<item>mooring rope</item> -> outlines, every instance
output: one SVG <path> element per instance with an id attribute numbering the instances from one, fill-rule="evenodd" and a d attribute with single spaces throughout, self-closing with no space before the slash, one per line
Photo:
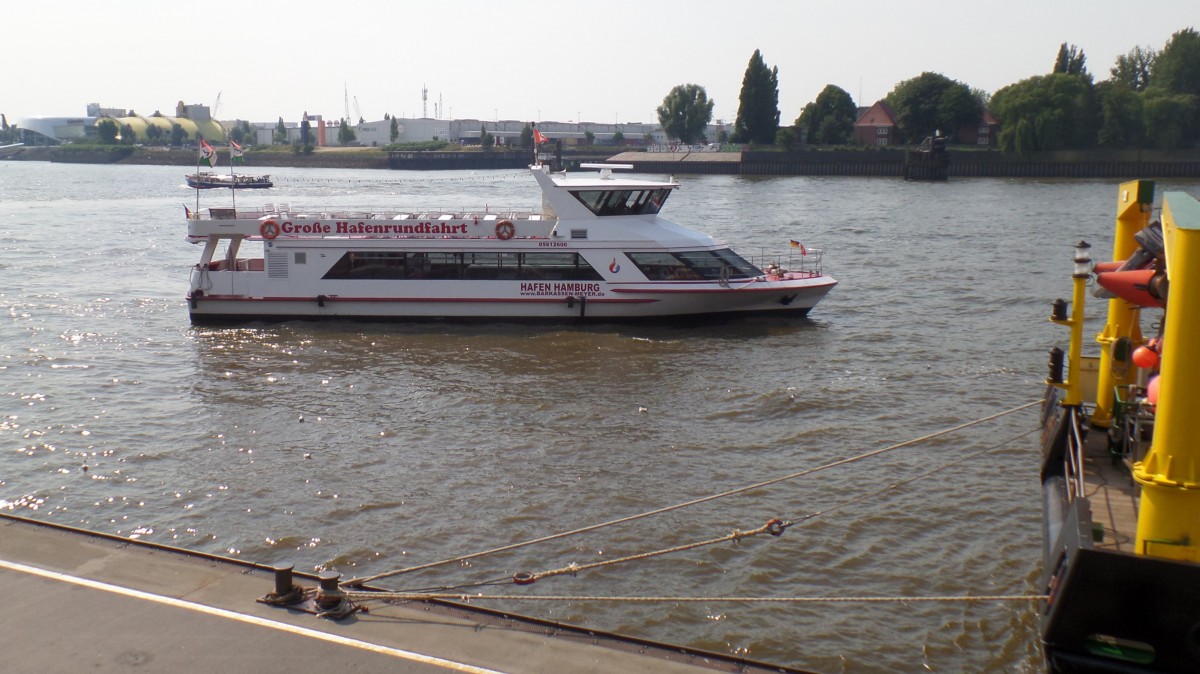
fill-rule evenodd
<path id="1" fill-rule="evenodd" d="M 596 602 L 654 603 L 658 602 L 695 603 L 739 602 L 744 603 L 881 603 L 956 602 L 960 603 L 985 602 L 1023 602 L 1048 600 L 1049 595 L 1018 595 L 914 596 L 892 597 L 882 596 L 860 597 L 692 597 L 582 596 L 548 595 L 499 595 L 431 593 L 374 592 L 352 590 L 345 593 L 349 599 L 360 601 L 378 600 L 409 601 L 440 599 L 461 601 L 492 600 Z"/>
<path id="2" fill-rule="evenodd" d="M 768 480 L 688 501 L 600 523 L 486 550 L 364 577 L 348 579 L 342 583 L 347 586 L 360 586 L 367 583 L 404 574 L 508 551 L 563 538 L 674 511 L 806 476 L 819 472 L 865 460 L 886 453 L 914 445 L 1003 417 L 1041 404 L 1040 399 L 988 416 L 912 439 L 811 468 Z"/>
<path id="3" fill-rule="evenodd" d="M 518 585 L 527 585 L 542 579 L 566 574 L 575 575 L 581 571 L 620 564 L 727 542 L 732 542 L 766 533 L 775 536 L 781 536 L 787 528 L 810 521 L 817 517 L 882 494 L 896 488 L 928 477 L 967 461 L 991 452 L 1035 432 L 1035 428 L 1011 437 L 992 446 L 955 459 L 938 467 L 899 481 L 894 482 L 882 488 L 858 496 L 833 506 L 793 520 L 772 519 L 762 526 L 748 531 L 736 530 L 725 536 L 583 565 L 572 563 L 562 568 L 534 573 L 524 572 L 515 574 L 511 582 Z M 489 585 L 500 584 L 492 580 Z"/>

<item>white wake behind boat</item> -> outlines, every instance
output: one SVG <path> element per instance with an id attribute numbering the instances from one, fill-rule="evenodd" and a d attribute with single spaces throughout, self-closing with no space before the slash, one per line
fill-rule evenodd
<path id="1" fill-rule="evenodd" d="M 821 271 L 822 250 L 793 245 L 786 253 L 751 262 L 710 236 L 659 217 L 659 212 L 678 182 L 616 177 L 610 170 L 621 165 L 584 165 L 600 171 L 580 174 L 552 173 L 544 166 L 529 167 L 543 194 L 542 213 L 482 209 L 472 212 L 305 212 L 282 205 L 255 209 L 207 208 L 188 212 L 188 241 L 205 244 L 200 262 L 192 269 L 188 297 L 191 319 L 195 323 L 328 318 L 412 320 L 418 319 L 541 320 L 614 320 L 760 314 L 805 316 L 838 282 Z M 244 241 L 262 244 L 262 257 L 239 258 Z"/>

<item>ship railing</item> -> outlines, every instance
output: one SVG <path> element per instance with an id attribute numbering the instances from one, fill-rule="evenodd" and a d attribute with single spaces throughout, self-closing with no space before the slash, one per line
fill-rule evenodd
<path id="1" fill-rule="evenodd" d="M 762 252 L 750 259 L 751 263 L 760 269 L 765 270 L 772 266 L 779 267 L 783 271 L 805 273 L 818 276 L 822 274 L 824 250 L 817 248 L 790 248 L 785 251 L 769 252 Z"/>
<path id="2" fill-rule="evenodd" d="M 295 218 L 329 220 L 392 220 L 396 219 L 429 220 L 543 220 L 543 212 L 535 209 L 524 210 L 498 209 L 488 207 L 462 208 L 379 209 L 365 208 L 347 209 L 343 207 L 304 207 L 287 203 L 268 203 L 261 206 L 249 208 L 223 208 L 215 207 L 200 210 L 198 219 L 235 219 L 254 220 L 268 218 Z"/>
<path id="3" fill-rule="evenodd" d="M 1146 399 L 1144 387 L 1137 385 L 1123 385 L 1115 388 L 1114 393 L 1113 418 L 1108 434 L 1108 447 L 1110 455 L 1130 469 L 1135 462 L 1142 460 L 1152 439 L 1155 419 L 1155 405 Z"/>
<path id="4" fill-rule="evenodd" d="M 1067 450 L 1064 456 L 1064 473 L 1066 480 L 1068 503 L 1073 502 L 1078 498 L 1085 496 L 1085 470 L 1083 454 L 1084 448 L 1084 439 L 1082 428 L 1083 420 L 1080 416 L 1081 411 L 1079 407 L 1071 406 L 1068 410 L 1070 416 L 1068 421 L 1069 425 L 1067 441 Z"/>

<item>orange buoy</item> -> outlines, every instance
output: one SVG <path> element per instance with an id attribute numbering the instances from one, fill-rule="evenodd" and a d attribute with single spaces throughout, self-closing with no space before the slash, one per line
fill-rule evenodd
<path id="1" fill-rule="evenodd" d="M 1139 307 L 1163 307 L 1160 299 L 1151 293 L 1151 283 L 1158 271 L 1151 269 L 1137 269 L 1139 270 L 1116 271 L 1097 274 L 1096 280 L 1099 285 L 1119 297 Z"/>
<path id="2" fill-rule="evenodd" d="M 1149 381 L 1147 385 L 1146 399 L 1149 403 L 1157 405 L 1159 396 L 1160 376 L 1153 376 Z"/>
<path id="3" fill-rule="evenodd" d="M 1143 345 L 1136 348 L 1132 355 L 1132 359 L 1135 365 L 1140 368 L 1147 369 L 1157 367 L 1159 363 L 1159 354 L 1153 349 L 1148 346 Z"/>

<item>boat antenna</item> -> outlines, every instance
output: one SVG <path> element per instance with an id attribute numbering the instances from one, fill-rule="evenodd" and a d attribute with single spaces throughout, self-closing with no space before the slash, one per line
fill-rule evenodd
<path id="1" fill-rule="evenodd" d="M 229 148 L 230 173 L 231 180 L 230 182 L 231 204 L 236 214 L 236 195 L 237 191 L 236 182 L 236 178 L 234 170 L 234 155 L 232 143 L 229 143 L 228 150 Z M 232 141 L 231 136 L 228 140 Z"/>
<path id="2" fill-rule="evenodd" d="M 531 141 L 532 153 L 532 165 L 536 166 L 540 166 L 538 155 L 538 139 L 537 122 L 531 122 L 530 125 L 532 129 Z"/>
<path id="3" fill-rule="evenodd" d="M 200 174 L 200 153 L 199 140 L 202 139 L 202 135 L 198 131 L 197 135 L 198 143 L 196 155 L 196 168 L 195 195 L 196 212 L 199 213 Z"/>

